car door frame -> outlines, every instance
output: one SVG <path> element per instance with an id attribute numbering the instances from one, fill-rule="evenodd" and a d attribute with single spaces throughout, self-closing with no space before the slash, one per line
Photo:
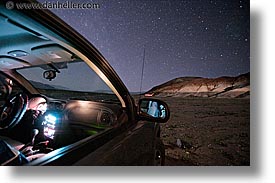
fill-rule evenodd
<path id="1" fill-rule="evenodd" d="M 74 30 L 68 25 L 48 10 L 34 10 L 13 10 L 20 14 L 21 14 L 40 24 L 60 36 L 59 38 L 71 45 L 81 53 L 83 54 L 96 65 L 115 87 L 125 103 L 125 107 L 128 117 L 128 122 L 124 123 L 118 127 L 108 130 L 97 135 L 86 138 L 68 146 L 58 149 L 29 164 L 32 165 L 70 165 L 77 162 L 80 159 L 91 153 L 111 140 L 123 138 L 124 137 L 128 139 L 125 143 L 130 143 L 135 140 L 128 140 L 130 139 L 134 139 L 134 136 L 146 126 L 151 129 L 153 135 L 155 132 L 155 123 L 138 123 L 137 110 L 134 100 L 130 95 L 130 94 L 126 87 L 113 69 L 99 51 L 82 36 Z M 138 143 L 133 143 L 132 150 L 140 146 L 143 147 L 142 142 Z M 148 140 L 144 143 L 145 145 L 148 141 L 153 142 L 154 138 L 144 138 Z M 28 85 L 29 90 L 32 94 L 36 90 L 30 89 L 32 85 Z M 109 146 L 110 151 L 113 151 L 110 149 L 117 149 L 118 145 L 113 146 L 115 147 Z M 121 144 L 119 146 L 127 146 L 126 144 L 122 145 L 120 141 L 117 141 L 117 144 Z M 152 142 L 149 149 L 153 150 Z M 26 84 L 26 81 L 22 82 Z"/>

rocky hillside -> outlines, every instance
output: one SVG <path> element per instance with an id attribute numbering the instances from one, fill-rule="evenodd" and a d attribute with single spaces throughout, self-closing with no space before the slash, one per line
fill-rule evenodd
<path id="1" fill-rule="evenodd" d="M 204 97 L 227 98 L 248 98 L 250 95 L 250 73 L 246 73 L 235 77 L 226 77 L 212 78 L 190 77 L 183 77 L 174 79 L 163 84 L 155 87 L 146 93 L 146 95 L 162 96 L 195 97 Z"/>

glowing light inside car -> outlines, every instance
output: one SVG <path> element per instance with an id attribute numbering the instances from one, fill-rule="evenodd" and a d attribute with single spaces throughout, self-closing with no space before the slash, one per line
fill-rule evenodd
<path id="1" fill-rule="evenodd" d="M 57 118 L 54 116 L 50 114 L 46 116 L 45 117 L 46 122 L 48 122 L 54 125 L 56 122 Z"/>
<path id="2" fill-rule="evenodd" d="M 44 135 L 52 139 L 54 138 L 55 130 L 47 127 L 45 127 L 44 130 Z"/>
<path id="3" fill-rule="evenodd" d="M 57 117 L 51 114 L 49 114 L 45 116 L 45 119 L 42 124 L 44 127 L 44 135 L 49 138 L 53 139 L 55 134 L 55 125 L 57 121 Z"/>

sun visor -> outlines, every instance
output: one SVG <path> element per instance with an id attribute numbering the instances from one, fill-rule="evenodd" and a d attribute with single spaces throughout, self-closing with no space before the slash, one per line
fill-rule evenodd
<path id="1" fill-rule="evenodd" d="M 57 63 L 67 61 L 71 61 L 73 60 L 72 56 L 74 56 L 66 50 L 60 46 L 56 45 L 45 45 L 43 46 L 35 47 L 31 49 L 31 54 L 35 56 L 36 57 L 40 58 L 42 60 L 46 63 Z"/>
<path id="2" fill-rule="evenodd" d="M 30 64 L 20 59 L 11 58 L 6 56 L 0 56 L 0 68 L 3 69 L 11 69 L 23 67 L 28 66 L 30 66 Z"/>

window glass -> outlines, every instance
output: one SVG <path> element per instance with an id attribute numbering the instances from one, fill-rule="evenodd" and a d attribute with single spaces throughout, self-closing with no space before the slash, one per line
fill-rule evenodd
<path id="1" fill-rule="evenodd" d="M 34 67 L 20 69 L 16 70 L 27 79 L 36 88 L 43 94 L 49 97 L 66 100 L 71 99 L 87 100 L 98 101 L 110 101 L 119 102 L 117 97 L 100 77 L 83 61 L 73 61 L 71 62 L 62 62 L 54 67 L 57 68 L 56 77 L 49 79 L 45 79 L 45 71 L 56 71 L 49 65 L 42 65 Z"/>

